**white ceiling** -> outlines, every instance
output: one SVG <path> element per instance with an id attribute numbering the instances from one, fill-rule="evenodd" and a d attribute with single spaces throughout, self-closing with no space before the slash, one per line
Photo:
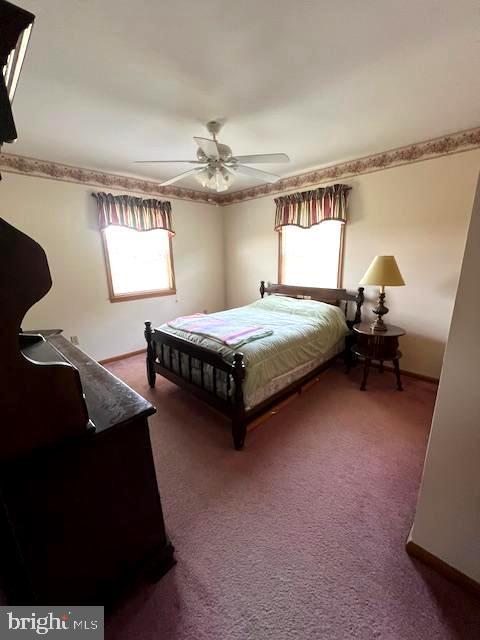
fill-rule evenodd
<path id="1" fill-rule="evenodd" d="M 196 148 L 191 136 L 207 134 L 202 124 L 215 117 L 227 120 L 219 139 L 232 147 L 235 154 L 288 152 L 291 164 L 258 166 L 283 176 L 480 125 L 480 2 L 474 0 L 215 0 L 14 0 L 38 16 L 13 108 L 20 140 L 3 151 L 81 166 L 162 180 L 184 171 L 189 165 L 133 166 L 135 159 L 194 158 Z M 235 189 L 259 183 L 246 178 L 236 181 Z M 200 188 L 193 179 L 177 185 Z"/>

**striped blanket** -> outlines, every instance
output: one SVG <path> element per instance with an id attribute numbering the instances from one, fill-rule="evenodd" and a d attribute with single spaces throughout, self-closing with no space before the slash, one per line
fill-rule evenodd
<path id="1" fill-rule="evenodd" d="M 201 335 L 216 340 L 233 348 L 237 348 L 245 344 L 264 337 L 272 335 L 273 331 L 261 326 L 249 326 L 237 321 L 224 319 L 200 313 L 187 316 L 180 317 L 166 323 L 172 328 Z"/>

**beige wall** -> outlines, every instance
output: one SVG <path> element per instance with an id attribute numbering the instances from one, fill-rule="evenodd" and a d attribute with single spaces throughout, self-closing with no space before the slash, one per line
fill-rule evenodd
<path id="1" fill-rule="evenodd" d="M 388 321 L 404 327 L 409 334 L 402 339 L 403 369 L 429 376 L 439 377 L 458 280 L 480 159 L 480 149 L 385 170 L 344 180 L 353 187 L 350 195 L 349 214 L 345 240 L 344 287 L 355 289 L 374 256 L 378 254 L 395 254 L 407 287 L 387 289 Z M 258 295 L 258 284 L 261 279 L 277 282 L 278 242 L 273 227 L 275 205 L 271 196 L 225 207 L 225 250 L 227 307 L 233 307 L 253 301 Z M 376 288 L 367 288 L 367 295 L 375 297 Z M 372 318 L 367 303 L 364 318 Z"/>
<path id="2" fill-rule="evenodd" d="M 150 320 L 156 325 L 179 315 L 203 310 L 214 311 L 224 308 L 223 240 L 221 209 L 215 206 L 172 200 L 173 218 L 176 234 L 173 243 L 177 296 L 171 296 L 113 303 L 109 302 L 103 251 L 97 221 L 95 200 L 91 197 L 92 187 L 39 178 L 3 173 L 0 189 L 0 216 L 39 242 L 46 251 L 53 279 L 53 287 L 46 297 L 28 313 L 23 324 L 24 328 L 63 327 L 66 338 L 75 335 L 80 338 L 80 346 L 95 358 L 101 359 L 140 349 L 144 346 L 143 321 Z"/>
<path id="3" fill-rule="evenodd" d="M 480 342 L 478 338 L 478 320 L 480 316 L 479 278 L 480 270 L 480 180 L 466 244 L 466 248 L 434 414 L 416 515 L 411 535 L 412 541 L 476 581 L 480 582 L 480 390 L 479 382 Z"/>
<path id="4" fill-rule="evenodd" d="M 29 312 L 24 323 L 25 328 L 60 326 L 67 337 L 79 335 L 81 346 L 95 358 L 101 359 L 142 348 L 142 321 L 149 319 L 158 324 L 174 316 L 206 309 L 210 311 L 246 304 L 257 298 L 260 279 L 276 281 L 278 257 L 277 235 L 273 230 L 274 204 L 272 196 L 222 208 L 211 205 L 173 200 L 173 215 L 177 234 L 173 241 L 177 296 L 116 303 L 109 302 L 101 239 L 97 229 L 95 202 L 91 195 L 92 187 L 45 179 L 4 173 L 0 191 L 0 215 L 39 241 L 47 252 L 54 281 L 52 292 Z M 375 254 L 394 254 L 407 283 L 407 287 L 387 289 L 388 320 L 404 327 L 409 333 L 402 341 L 403 369 L 435 377 L 439 375 L 457 285 L 476 178 L 480 161 L 480 149 L 346 179 L 352 187 L 345 241 L 344 286 L 354 289 Z M 368 288 L 367 294 L 374 299 L 376 289 Z M 368 303 L 365 318 L 371 318 Z"/>

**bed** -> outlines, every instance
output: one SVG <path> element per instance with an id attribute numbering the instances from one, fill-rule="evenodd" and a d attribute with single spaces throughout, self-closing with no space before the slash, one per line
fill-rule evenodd
<path id="1" fill-rule="evenodd" d="M 260 299 L 250 305 L 210 315 L 221 323 L 228 321 L 240 326 L 261 325 L 271 333 L 243 344 L 240 348 L 228 346 L 211 337 L 169 323 L 153 329 L 150 322 L 145 322 L 145 337 L 147 344 L 147 377 L 149 385 L 154 388 L 157 373 L 185 388 L 229 418 L 232 424 L 232 436 L 235 449 L 243 449 L 248 424 L 270 409 L 281 400 L 301 389 L 303 385 L 329 366 L 339 355 L 350 353 L 345 348 L 352 326 L 361 321 L 361 310 L 364 299 L 363 288 L 352 294 L 343 289 L 327 289 L 273 284 L 262 281 L 260 285 Z"/>

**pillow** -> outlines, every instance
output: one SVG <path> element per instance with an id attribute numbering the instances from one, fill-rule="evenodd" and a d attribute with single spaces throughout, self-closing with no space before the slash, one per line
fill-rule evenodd
<path id="1" fill-rule="evenodd" d="M 262 309 L 290 314 L 306 316 L 312 318 L 323 319 L 326 315 L 335 315 L 339 314 L 344 318 L 344 313 L 337 306 L 313 300 L 308 300 L 278 295 L 270 295 L 253 303 L 249 306 Z"/>

